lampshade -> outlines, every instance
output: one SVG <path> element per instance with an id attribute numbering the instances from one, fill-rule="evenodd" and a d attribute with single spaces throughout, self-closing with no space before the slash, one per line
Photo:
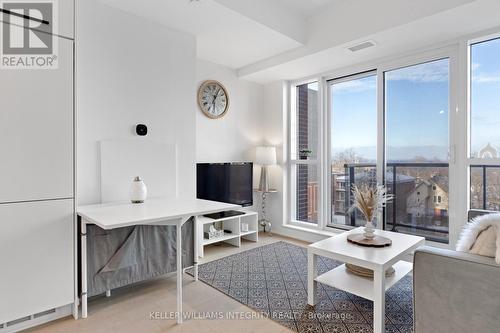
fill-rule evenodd
<path id="1" fill-rule="evenodd" d="M 261 165 L 265 166 L 270 165 L 275 165 L 276 163 L 276 148 L 272 146 L 258 146 L 256 150 L 256 159 L 255 163 Z"/>

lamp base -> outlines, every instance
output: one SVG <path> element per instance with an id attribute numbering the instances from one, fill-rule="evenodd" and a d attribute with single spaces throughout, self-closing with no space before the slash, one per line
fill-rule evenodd
<path id="1" fill-rule="evenodd" d="M 268 192 L 269 190 L 268 174 L 268 170 L 267 166 L 261 166 L 261 170 L 260 181 L 258 191 L 263 192 Z"/>

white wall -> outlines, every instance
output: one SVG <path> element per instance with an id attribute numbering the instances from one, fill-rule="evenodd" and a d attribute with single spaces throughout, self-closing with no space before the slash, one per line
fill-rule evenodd
<path id="1" fill-rule="evenodd" d="M 263 86 L 244 80 L 238 79 L 236 71 L 207 61 L 199 60 L 197 64 L 196 79 L 196 90 L 204 80 L 216 80 L 222 83 L 228 91 L 230 102 L 228 113 L 220 119 L 211 119 L 207 117 L 196 106 L 196 162 L 229 162 L 254 161 L 255 153 L 255 147 L 263 143 L 264 133 L 264 121 Z M 254 188 L 258 185 L 260 166 L 254 166 Z M 256 210 L 260 202 L 258 196 L 254 194 L 254 205 L 252 209 Z"/>
<path id="2" fill-rule="evenodd" d="M 211 119 L 207 117 L 196 106 L 196 129 L 197 133 L 196 148 L 196 162 L 219 162 L 254 161 L 255 147 L 262 142 L 264 130 L 262 124 L 262 120 L 264 112 L 263 105 L 263 86 L 247 81 L 239 79 L 234 70 L 210 62 L 197 60 L 196 90 L 204 80 L 216 80 L 222 83 L 228 91 L 230 102 L 228 113 L 220 119 Z"/>
<path id="3" fill-rule="evenodd" d="M 134 132 L 135 124 L 144 123 L 149 127 L 148 139 L 165 142 L 177 142 L 179 149 L 179 176 L 182 185 L 179 189 L 179 195 L 193 197 L 195 192 L 195 167 L 196 125 L 195 104 L 196 85 L 195 80 L 196 58 L 195 38 L 190 35 L 170 30 L 162 26 L 104 5 L 95 0 L 78 0 L 76 34 L 77 56 L 76 92 L 77 107 L 77 196 L 79 205 L 100 202 L 98 146 L 98 141 L 105 139 L 139 139 Z"/>

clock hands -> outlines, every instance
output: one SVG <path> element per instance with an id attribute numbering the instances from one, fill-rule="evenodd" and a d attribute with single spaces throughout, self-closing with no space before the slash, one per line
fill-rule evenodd
<path id="1" fill-rule="evenodd" d="M 204 90 L 203 103 L 205 111 L 217 117 L 219 111 L 221 114 L 222 108 L 225 108 L 226 98 L 224 89 L 216 86 L 217 85 L 207 85 Z"/>
<path id="2" fill-rule="evenodd" d="M 212 107 L 215 112 L 216 106 L 216 101 L 218 96 L 221 89 L 220 89 L 216 91 L 215 95 L 213 95 L 212 103 Z"/>

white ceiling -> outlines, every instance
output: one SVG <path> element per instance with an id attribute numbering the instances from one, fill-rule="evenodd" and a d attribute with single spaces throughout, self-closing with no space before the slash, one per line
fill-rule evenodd
<path id="1" fill-rule="evenodd" d="M 301 13 L 307 17 L 309 17 L 315 14 L 329 6 L 337 2 L 344 1 L 346 0 L 268 0 L 273 1 L 298 13 Z"/>
<path id="2" fill-rule="evenodd" d="M 374 61 L 401 56 L 405 54 L 415 54 L 430 49 L 434 49 L 455 43 L 462 38 L 473 37 L 477 34 L 487 35 L 500 32 L 500 21 L 497 16 L 500 11 L 500 0 L 443 0 L 433 3 L 433 9 L 423 5 L 429 0 L 421 0 L 413 3 L 414 7 L 405 11 L 395 6 L 378 10 L 386 10 L 384 20 L 377 19 L 377 8 L 366 8 L 365 15 L 357 13 L 357 21 L 341 12 L 354 12 L 352 7 L 336 7 L 338 19 L 327 19 L 329 13 L 318 14 L 324 18 L 318 20 L 317 33 L 312 33 L 307 45 L 244 67 L 238 70 L 238 75 L 242 78 L 263 84 L 279 80 L 293 80 L 312 76 L 321 73 L 329 72 L 334 73 L 346 68 L 359 65 L 367 67 L 373 66 Z M 368 40 L 374 41 L 377 46 L 353 53 L 346 48 Z M 403 7 L 408 0 L 382 0 L 386 2 L 393 1 L 395 5 L 399 1 Z M 329 33 L 321 35 L 321 31 L 339 31 L 342 33 Z M 349 25 L 351 19 L 353 24 Z"/>
<path id="3" fill-rule="evenodd" d="M 199 58 L 230 67 L 235 69 L 293 49 L 302 45 L 306 38 L 306 17 L 295 13 L 295 7 L 281 7 L 278 1 L 290 1 L 288 0 L 203 0 L 197 1 L 179 0 L 100 0 L 106 4 L 162 24 L 171 28 L 195 35 L 197 39 L 198 54 Z M 319 4 L 327 0 L 313 0 Z M 299 0 L 289 0 L 294 3 Z"/>
<path id="4" fill-rule="evenodd" d="M 494 0 L 282 0 L 173 0 L 99 0 L 107 4 L 177 30 L 186 32 L 197 37 L 198 58 L 236 69 L 240 77 L 260 83 L 300 78 L 319 72 L 342 67 L 377 58 L 384 57 L 439 43 L 470 33 L 499 26 L 500 0 Z M 345 48 L 369 39 L 374 40 L 378 46 L 353 54 Z"/>

